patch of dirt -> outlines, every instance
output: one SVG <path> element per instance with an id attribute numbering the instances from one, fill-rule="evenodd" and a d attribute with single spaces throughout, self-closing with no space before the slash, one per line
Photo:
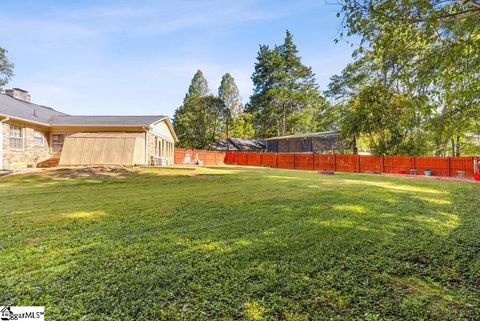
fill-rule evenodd
<path id="1" fill-rule="evenodd" d="M 107 178 L 116 177 L 114 178 L 128 177 L 134 175 L 134 172 L 130 169 L 125 167 L 117 166 L 97 166 L 93 167 L 71 168 L 59 168 L 51 170 L 46 171 L 42 173 L 44 177 L 59 178 L 65 178 L 63 179 L 82 177 Z"/>

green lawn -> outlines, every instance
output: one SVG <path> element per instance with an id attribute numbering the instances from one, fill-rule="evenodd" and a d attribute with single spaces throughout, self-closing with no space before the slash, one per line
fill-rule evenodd
<path id="1" fill-rule="evenodd" d="M 46 305 L 46 320 L 418 320 L 480 320 L 480 184 L 357 174 L 340 174 L 324 176 L 309 172 L 254 168 L 219 167 L 194 170 L 138 169 L 101 175 L 65 171 L 0 178 L 0 305 Z"/>

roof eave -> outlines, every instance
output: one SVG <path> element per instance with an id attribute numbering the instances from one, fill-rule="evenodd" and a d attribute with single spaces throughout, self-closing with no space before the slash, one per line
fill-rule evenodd
<path id="1" fill-rule="evenodd" d="M 49 127 L 50 125 L 46 123 L 38 122 L 22 118 L 8 115 L 0 114 L 0 117 L 4 117 L 1 119 L 4 119 L 8 118 L 10 120 L 15 120 L 23 122 L 31 123 L 36 125 L 40 125 L 45 127 Z"/>
<path id="2" fill-rule="evenodd" d="M 141 128 L 150 127 L 150 125 L 148 124 L 131 125 L 117 124 L 52 124 L 49 126 L 53 128 L 60 127 L 123 127 L 134 128 L 136 127 Z"/>

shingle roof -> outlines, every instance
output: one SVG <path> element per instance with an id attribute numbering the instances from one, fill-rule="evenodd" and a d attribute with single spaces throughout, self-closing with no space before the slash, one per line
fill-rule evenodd
<path id="1" fill-rule="evenodd" d="M 50 121 L 53 117 L 61 115 L 66 116 L 66 114 L 57 111 L 49 107 L 39 105 L 27 102 L 17 99 L 11 97 L 5 94 L 0 94 L 0 115 L 3 115 L 29 121 L 45 124 L 49 124 Z"/>
<path id="2" fill-rule="evenodd" d="M 148 116 L 72 116 L 55 110 L 49 107 L 38 105 L 13 98 L 5 94 L 0 94 L 0 115 L 2 115 L 52 126 L 148 126 L 167 117 L 162 115 Z"/>
<path id="3" fill-rule="evenodd" d="M 228 150 L 250 151 L 254 151 L 263 150 L 266 149 L 265 140 L 261 139 L 249 139 L 235 138 L 233 137 L 228 139 Z M 227 140 L 220 140 L 212 143 L 211 148 L 214 150 L 227 150 Z"/>
<path id="4" fill-rule="evenodd" d="M 266 140 L 289 139 L 287 138 L 307 138 L 312 137 L 331 136 L 338 135 L 338 133 L 334 131 L 323 131 L 325 132 L 321 132 L 302 134 L 290 135 L 284 136 L 280 136 L 276 137 L 266 138 Z"/>
<path id="5" fill-rule="evenodd" d="M 50 123 L 54 126 L 99 126 L 147 126 L 157 122 L 167 117 L 162 115 L 150 116 L 71 116 L 67 115 L 65 116 L 57 116 L 52 119 Z"/>

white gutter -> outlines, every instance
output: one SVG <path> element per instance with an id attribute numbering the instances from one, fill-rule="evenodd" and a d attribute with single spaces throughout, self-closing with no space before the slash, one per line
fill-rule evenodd
<path id="1" fill-rule="evenodd" d="M 0 120 L 0 170 L 3 170 L 3 147 L 4 143 L 3 138 L 3 123 L 9 120 L 10 119 L 8 116 L 4 119 Z"/>

